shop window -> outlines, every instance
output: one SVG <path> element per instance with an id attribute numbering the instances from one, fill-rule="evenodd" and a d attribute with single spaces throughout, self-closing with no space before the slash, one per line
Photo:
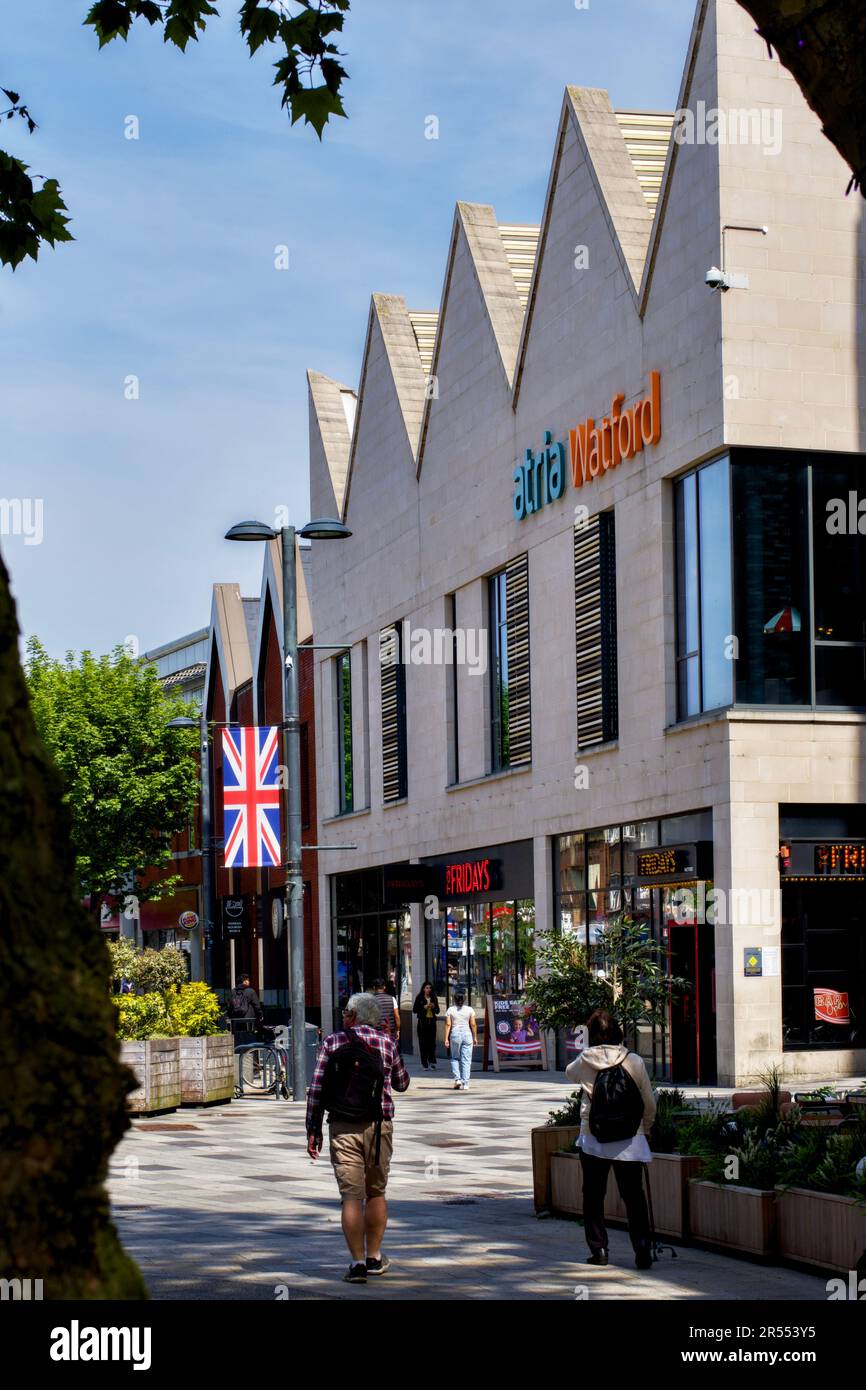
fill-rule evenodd
<path id="1" fill-rule="evenodd" d="M 402 622 L 390 625 L 380 632 L 380 664 L 383 782 L 383 800 L 387 803 L 407 797 L 406 667 L 404 660 Z"/>
<path id="2" fill-rule="evenodd" d="M 852 528 L 851 498 L 857 498 L 858 470 L 852 463 L 812 467 L 815 676 L 815 701 L 818 705 L 866 707 L 866 607 L 863 602 L 866 591 L 866 537 L 857 529 L 862 522 L 857 513 L 857 528 Z"/>
<path id="3" fill-rule="evenodd" d="M 559 836 L 557 844 L 557 859 L 556 872 L 558 876 L 559 890 L 561 894 L 573 893 L 584 889 L 586 885 L 585 872 L 585 838 L 583 833 Z"/>
<path id="4" fill-rule="evenodd" d="M 731 556 L 729 460 L 725 456 L 675 482 L 676 584 L 677 631 L 676 636 L 677 702 L 679 718 L 728 705 L 733 699 L 733 658 L 735 651 L 732 628 Z"/>
<path id="5" fill-rule="evenodd" d="M 340 813 L 351 812 L 353 808 L 353 759 L 352 724 L 351 657 L 348 651 L 339 655 L 335 660 L 337 725 L 337 776 Z"/>
<path id="6" fill-rule="evenodd" d="M 618 738 L 617 639 L 615 537 L 614 511 L 605 511 L 574 527 L 574 556 L 577 734 L 578 749 L 588 748 Z"/>
<path id="7" fill-rule="evenodd" d="M 863 1019 L 866 966 L 866 917 L 858 884 L 822 883 L 782 884 L 782 976 L 783 1044 L 786 1049 L 844 1049 L 863 1046 L 866 1041 Z"/>

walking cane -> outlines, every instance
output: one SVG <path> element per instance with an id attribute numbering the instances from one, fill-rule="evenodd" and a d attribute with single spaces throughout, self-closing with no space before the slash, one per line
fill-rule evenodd
<path id="1" fill-rule="evenodd" d="M 643 1164 L 647 1193 L 650 1228 L 650 1241 L 653 1261 L 658 1261 L 660 1253 L 666 1250 L 670 1251 L 672 1258 L 677 1258 L 677 1253 L 673 1246 L 661 1244 L 657 1239 L 655 1227 L 649 1170 L 649 1163 Z"/>

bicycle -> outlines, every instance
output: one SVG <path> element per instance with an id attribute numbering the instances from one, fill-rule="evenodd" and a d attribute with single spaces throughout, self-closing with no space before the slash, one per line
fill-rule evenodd
<path id="1" fill-rule="evenodd" d="M 234 1095 L 236 1099 L 243 1097 L 247 1090 L 258 1095 L 273 1094 L 276 1099 L 290 1099 L 287 1082 L 288 1070 L 288 1057 L 285 1049 L 275 1044 L 256 1042 L 238 1045 L 235 1049 L 235 1079 Z"/>

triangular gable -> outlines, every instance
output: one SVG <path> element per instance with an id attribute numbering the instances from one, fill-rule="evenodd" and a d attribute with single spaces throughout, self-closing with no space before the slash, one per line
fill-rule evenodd
<path id="1" fill-rule="evenodd" d="M 389 428 L 387 411 L 392 410 L 391 429 L 398 429 L 398 447 L 404 451 L 407 461 L 407 478 L 412 477 L 427 380 L 422 364 L 417 337 L 404 298 L 395 295 L 374 294 L 371 300 L 358 394 L 358 405 L 349 459 L 342 517 L 347 520 L 350 514 L 352 481 L 371 408 L 371 395 L 375 394 L 375 427 L 379 447 Z"/>
<path id="2" fill-rule="evenodd" d="M 252 663 L 255 680 L 256 718 L 260 720 L 259 695 L 264 665 L 268 648 L 268 624 L 273 622 L 282 661 L 283 647 L 283 618 L 282 547 L 280 538 L 274 538 L 265 545 L 257 628 Z M 312 635 L 312 616 L 306 578 L 302 564 L 300 542 L 296 539 L 295 553 L 296 557 L 297 637 L 299 643 L 307 641 Z"/>
<path id="3" fill-rule="evenodd" d="M 439 377 L 442 347 L 447 329 L 447 312 L 453 274 L 461 240 L 469 256 L 474 272 L 482 305 L 486 313 L 498 351 L 504 376 L 509 385 L 512 380 L 524 314 L 523 302 L 509 258 L 509 253 L 493 207 L 459 202 L 456 206 L 443 287 L 431 373 L 434 381 Z M 424 405 L 417 459 L 417 471 L 420 476 L 423 451 L 435 392 L 429 392 Z"/>
<path id="4" fill-rule="evenodd" d="M 226 711 L 230 708 L 232 699 L 237 689 L 251 679 L 252 665 L 245 615 L 239 586 L 235 584 L 215 584 L 213 588 L 211 618 L 213 640 L 206 674 L 205 697 L 208 701 L 212 683 L 218 679 L 222 687 Z M 218 670 L 213 670 L 214 652 L 217 656 Z"/>
<path id="5" fill-rule="evenodd" d="M 342 384 L 318 372 L 308 370 L 310 434 L 310 509 L 313 517 L 342 516 L 344 508 L 347 476 L 357 400 L 354 392 Z"/>
<path id="6" fill-rule="evenodd" d="M 619 120 L 606 91 L 568 86 L 565 91 L 546 194 L 537 251 L 526 311 L 517 352 L 514 379 L 514 405 L 518 397 L 535 308 L 538 282 L 543 271 L 547 242 L 568 133 L 573 132 L 591 178 L 608 230 L 637 310 L 639 290 L 653 222 L 653 214 L 643 190 Z"/>

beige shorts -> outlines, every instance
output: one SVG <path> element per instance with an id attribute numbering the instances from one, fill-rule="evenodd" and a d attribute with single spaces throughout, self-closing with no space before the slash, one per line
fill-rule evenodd
<path id="1" fill-rule="evenodd" d="M 329 1124 L 329 1152 L 339 1189 L 341 1200 L 362 1200 L 385 1195 L 393 1146 L 393 1121 L 383 1120 L 381 1128 L 380 1162 L 375 1164 L 376 1134 L 376 1122 L 356 1122 L 334 1121 Z"/>

